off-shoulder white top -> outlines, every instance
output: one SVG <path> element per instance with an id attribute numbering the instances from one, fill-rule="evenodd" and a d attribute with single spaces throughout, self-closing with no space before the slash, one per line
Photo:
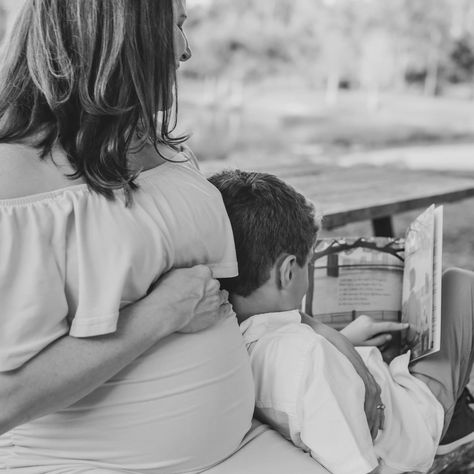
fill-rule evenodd
<path id="1" fill-rule="evenodd" d="M 120 192 L 114 202 L 90 190 L 84 183 L 49 192 L 15 199 L 0 200 L 0 371 L 10 371 L 20 367 L 55 340 L 67 334 L 76 337 L 88 337 L 115 332 L 120 307 L 145 295 L 150 285 L 171 268 L 203 263 L 210 266 L 216 278 L 237 275 L 237 265 L 231 228 L 219 193 L 200 173 L 190 160 L 184 163 L 168 162 L 140 174 L 138 181 L 140 188 L 133 196 L 133 205 L 127 208 Z M 0 469 L 15 468 L 15 472 L 80 472 L 85 467 L 152 473 L 195 471 L 216 462 L 234 451 L 250 425 L 253 407 L 253 389 L 248 359 L 235 318 L 230 314 L 228 319 L 205 331 L 191 335 L 175 334 L 164 340 L 104 385 L 70 408 L 19 427 L 0 437 Z"/>

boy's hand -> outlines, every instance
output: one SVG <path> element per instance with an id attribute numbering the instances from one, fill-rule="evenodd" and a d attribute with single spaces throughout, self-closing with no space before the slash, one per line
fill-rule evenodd
<path id="1" fill-rule="evenodd" d="M 366 315 L 361 315 L 340 331 L 354 346 L 383 346 L 392 340 L 390 332 L 406 330 L 410 324 L 385 321 L 377 321 Z"/>

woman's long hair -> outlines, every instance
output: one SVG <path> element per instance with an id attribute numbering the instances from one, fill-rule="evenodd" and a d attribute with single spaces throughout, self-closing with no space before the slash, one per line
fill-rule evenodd
<path id="1" fill-rule="evenodd" d="M 42 159 L 50 154 L 53 146 L 58 143 L 63 147 L 75 172 L 70 176 L 73 180 L 81 176 L 93 190 L 113 199 L 113 190 L 123 188 L 127 194 L 137 187 L 133 180 L 137 175 L 127 166 L 127 153 L 138 134 L 138 147 L 150 140 L 156 148 L 159 142 L 176 148 L 186 137 L 174 138 L 170 136 L 176 125 L 176 103 L 172 98 L 176 83 L 176 74 L 173 35 L 174 24 L 172 0 L 27 0 L 6 47 L 0 77 L 0 142 L 15 142 L 27 139 L 39 148 Z"/>

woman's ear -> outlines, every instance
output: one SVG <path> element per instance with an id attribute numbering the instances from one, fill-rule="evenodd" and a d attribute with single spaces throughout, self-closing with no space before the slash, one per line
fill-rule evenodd
<path id="1" fill-rule="evenodd" d="M 277 274 L 279 279 L 279 287 L 282 289 L 287 289 L 291 284 L 293 280 L 294 276 L 294 268 L 297 263 L 295 255 L 286 255 L 281 261 Z"/>

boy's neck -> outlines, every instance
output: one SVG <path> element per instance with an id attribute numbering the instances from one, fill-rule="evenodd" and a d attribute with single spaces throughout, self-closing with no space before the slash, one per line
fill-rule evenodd
<path id="1" fill-rule="evenodd" d="M 250 294 L 249 296 L 242 296 L 234 294 L 230 294 L 230 300 L 237 315 L 239 323 L 240 323 L 252 316 L 259 314 L 283 311 L 287 310 L 278 293 L 265 285 Z"/>

